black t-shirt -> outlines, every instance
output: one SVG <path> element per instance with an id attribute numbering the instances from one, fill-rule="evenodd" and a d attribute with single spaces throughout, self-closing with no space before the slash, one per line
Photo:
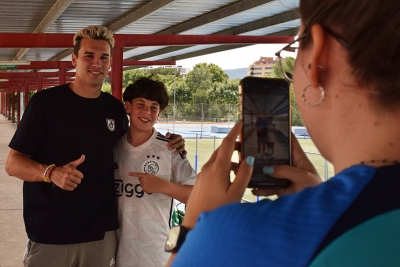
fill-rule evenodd
<path id="1" fill-rule="evenodd" d="M 36 93 L 29 102 L 19 125 L 9 145 L 10 148 L 31 156 L 33 160 L 44 164 L 61 166 L 80 158 L 83 153 L 86 160 L 76 168 L 83 173 L 84 177 L 78 187 L 72 191 L 62 190 L 51 183 L 39 182 L 24 182 L 23 189 L 24 220 L 29 239 L 35 242 L 50 244 L 67 244 L 87 242 L 103 239 L 105 231 L 113 230 L 118 228 L 117 208 L 113 192 L 113 148 L 117 141 L 128 130 L 128 120 L 122 103 L 109 94 L 103 93 L 97 98 L 93 99 L 80 97 L 71 90 L 68 85 L 62 85 Z"/>

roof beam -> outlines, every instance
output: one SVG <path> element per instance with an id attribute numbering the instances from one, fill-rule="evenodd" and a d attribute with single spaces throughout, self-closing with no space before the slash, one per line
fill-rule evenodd
<path id="1" fill-rule="evenodd" d="M 117 32 L 128 26 L 138 20 L 165 6 L 174 1 L 175 0 L 153 0 L 139 8 L 130 13 L 107 27 L 113 32 Z M 51 59 L 51 61 L 58 61 L 63 59 L 67 57 L 73 53 L 73 49 L 67 49 Z"/>
<path id="2" fill-rule="evenodd" d="M 121 30 L 126 27 L 130 24 L 140 19 L 145 17 L 150 14 L 160 9 L 174 1 L 175 0 L 154 0 L 147 3 L 143 6 L 135 10 L 117 21 L 108 26 L 108 27 L 112 32 L 116 32 Z"/>
<path id="3" fill-rule="evenodd" d="M 44 17 L 35 29 L 33 33 L 38 33 L 45 32 L 50 25 L 62 14 L 73 1 L 74 0 L 57 0 Z M 27 53 L 29 49 L 27 48 L 21 48 L 17 54 L 14 58 L 14 60 L 19 60 Z"/>
<path id="4" fill-rule="evenodd" d="M 225 18 L 250 9 L 255 8 L 261 5 L 266 4 L 274 0 L 241 0 L 243 1 L 236 2 L 232 4 L 225 6 L 213 11 L 211 11 L 203 15 L 194 18 L 171 27 L 158 32 L 156 34 L 177 34 L 200 26 L 209 23 Z"/>
<path id="5" fill-rule="evenodd" d="M 245 47 L 254 44 L 240 44 L 238 45 L 222 45 L 197 51 L 191 52 L 177 56 L 171 57 L 167 57 L 161 60 L 176 60 L 174 61 L 195 57 L 224 51 L 234 49 Z M 298 31 L 298 28 L 294 28 L 292 29 L 286 30 L 268 35 L 271 36 L 293 36 L 297 35 Z M 134 67 L 127 67 L 123 69 L 126 70 L 134 69 Z"/>
<path id="6" fill-rule="evenodd" d="M 249 9 L 255 8 L 261 5 L 266 4 L 274 0 L 242 0 L 205 14 L 186 21 L 158 32 L 155 34 L 175 34 L 183 32 L 220 19 L 231 16 Z M 112 24 L 108 27 L 111 31 L 116 32 L 126 27 L 130 24 L 148 15 L 157 10 L 157 8 L 161 8 L 174 1 L 168 0 L 154 0 Z M 70 48 L 50 60 L 61 60 L 70 55 L 73 51 Z M 131 50 L 127 48 L 124 52 Z"/>
<path id="7" fill-rule="evenodd" d="M 289 42 L 294 38 L 281 36 L 280 37 L 268 36 L 246 36 L 212 35 L 162 35 L 158 34 L 154 35 L 140 34 L 118 34 L 114 35 L 116 42 L 115 47 L 140 46 L 170 45 L 174 46 L 187 45 L 216 44 L 246 44 L 269 43 L 285 43 Z M 14 33 L 0 33 L 0 48 L 17 48 L 21 47 L 38 48 L 67 48 L 72 47 L 72 41 L 73 34 L 48 34 L 40 33 L 36 34 Z"/>
<path id="8" fill-rule="evenodd" d="M 245 44 L 247 45 L 223 45 L 206 49 L 185 54 L 179 55 L 180 56 L 169 57 L 162 60 L 180 60 L 195 57 L 209 54 L 228 50 L 233 49 L 249 46 L 249 44 Z M 298 31 L 298 27 L 293 29 L 287 30 L 272 34 L 269 36 L 293 36 L 297 35 Z"/>
<path id="9" fill-rule="evenodd" d="M 257 21 L 248 23 L 232 28 L 214 33 L 217 35 L 236 35 L 264 28 L 275 25 L 281 23 L 301 18 L 298 9 L 293 10 L 270 17 L 265 18 Z M 149 58 L 156 56 L 173 52 L 183 49 L 191 47 L 192 46 L 182 46 L 178 47 L 167 47 L 156 50 L 136 56 L 131 58 L 138 60 Z"/>
<path id="10" fill-rule="evenodd" d="M 25 69 L 23 70 L 42 69 L 69 69 L 76 68 L 72 65 L 72 61 L 32 61 L 31 60 L 30 65 L 12 65 L 12 63 L 9 64 L 11 65 L 8 69 L 7 66 L 1 66 L 0 70 L 1 69 L 14 70 L 20 70 Z M 160 61 L 148 61 L 128 60 L 124 60 L 123 62 L 123 66 L 139 66 L 162 65 L 176 65 L 176 62 L 172 60 Z"/>

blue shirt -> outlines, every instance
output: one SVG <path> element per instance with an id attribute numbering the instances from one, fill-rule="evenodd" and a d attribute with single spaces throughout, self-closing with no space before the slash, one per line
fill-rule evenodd
<path id="1" fill-rule="evenodd" d="M 201 214 L 195 228 L 188 233 L 186 240 L 171 266 L 307 266 L 314 256 L 320 245 L 339 219 L 360 195 L 376 174 L 379 169 L 369 166 L 359 165 L 346 169 L 328 181 L 316 187 L 310 187 L 298 193 L 281 197 L 275 201 L 264 200 L 257 203 L 243 204 L 238 203 L 221 207 L 213 211 Z M 382 168 L 393 168 L 388 172 L 393 180 L 399 180 L 400 172 L 400 165 Z M 396 193 L 396 205 L 399 206 L 398 193 Z"/>

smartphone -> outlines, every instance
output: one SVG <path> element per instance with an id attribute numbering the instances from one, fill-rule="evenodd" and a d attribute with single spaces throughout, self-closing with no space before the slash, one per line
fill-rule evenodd
<path id="1" fill-rule="evenodd" d="M 284 165 L 291 165 L 291 111 L 290 90 L 289 85 L 284 79 L 250 77 L 246 77 L 241 80 L 239 87 L 240 105 L 240 116 L 243 123 L 242 131 L 240 135 L 241 145 L 241 151 L 240 156 L 242 160 L 249 156 L 255 157 L 253 173 L 250 181 L 247 187 L 254 188 L 259 187 L 282 188 L 286 188 L 291 185 L 291 180 L 273 178 L 263 172 L 263 168 L 267 166 L 283 164 Z"/>

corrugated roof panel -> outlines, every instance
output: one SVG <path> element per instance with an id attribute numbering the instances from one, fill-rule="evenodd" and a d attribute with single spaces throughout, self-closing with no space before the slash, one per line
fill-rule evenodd
<path id="1" fill-rule="evenodd" d="M 13 60 L 16 53 L 18 53 L 19 49 L 13 48 L 3 48 L 1 49 L 0 50 L 0 60 L 5 60 L 5 61 L 9 60 Z"/>
<path id="2" fill-rule="evenodd" d="M 124 54 L 123 58 L 125 59 L 133 57 L 139 55 L 149 52 L 157 50 L 166 47 L 164 46 L 148 46 L 146 47 L 139 47 L 128 51 L 124 53 Z"/>
<path id="3" fill-rule="evenodd" d="M 261 36 L 270 34 L 281 31 L 298 27 L 300 23 L 300 19 L 291 21 L 283 23 L 282 23 L 272 26 L 267 27 L 254 31 L 249 32 L 241 35 L 257 36 Z M 144 59 L 142 60 L 158 60 L 175 56 L 188 53 L 197 51 L 212 47 L 219 46 L 217 45 L 196 45 L 198 46 L 194 46 L 176 51 L 168 53 L 163 54 L 156 56 Z"/>
<path id="4" fill-rule="evenodd" d="M 108 26 L 126 15 L 139 6 L 148 1 L 141 0 L 121 1 L 111 1 L 103 0 L 91 1 L 77 0 L 72 3 L 58 19 L 47 29 L 46 33 L 74 33 L 78 31 L 82 28 L 89 25 L 101 25 Z"/>
<path id="5" fill-rule="evenodd" d="M 54 0 L 32 0 L 28 1 L 24 0 L 15 0 L 11 1 L 0 1 L 0 32 L 28 33 L 32 33 L 38 25 L 42 19 L 54 4 Z"/>
<path id="6" fill-rule="evenodd" d="M 64 51 L 66 49 L 48 48 L 31 48 L 25 55 L 23 58 L 23 60 L 35 61 L 44 61 L 48 60 L 58 54 Z M 72 44 L 72 39 L 71 42 Z"/>
<path id="7" fill-rule="evenodd" d="M 281 0 L 279 1 L 273 1 L 268 3 L 236 14 L 213 22 L 208 23 L 182 33 L 180 34 L 198 34 L 203 35 L 210 34 L 228 29 L 234 27 L 265 18 L 265 17 L 269 17 L 289 11 L 299 7 L 299 0 Z"/>
<path id="8" fill-rule="evenodd" d="M 256 36 L 261 36 L 270 34 L 281 31 L 295 28 L 299 27 L 300 23 L 300 19 L 295 19 L 297 20 L 294 20 L 278 24 L 268 27 L 256 30 L 241 34 L 239 35 Z"/>
<path id="9" fill-rule="evenodd" d="M 226 5 L 232 3 L 236 2 L 236 0 L 221 0 L 217 1 L 213 0 L 194 0 L 190 1 L 186 0 L 176 0 L 163 8 L 154 12 L 150 15 L 143 18 L 137 21 L 133 24 L 120 31 L 120 33 L 143 34 L 150 34 L 155 33 L 185 21 L 216 9 Z M 167 20 L 164 18 L 168 18 Z"/>
<path id="10" fill-rule="evenodd" d="M 117 33 L 132 33 L 153 34 L 170 28 L 183 23 L 193 28 L 185 31 L 184 34 L 212 34 L 284 12 L 298 7 L 300 0 L 276 0 L 260 6 L 240 12 L 240 6 L 251 6 L 262 1 L 242 0 L 175 0 L 159 9 L 152 12 L 148 15 L 141 18 L 124 28 Z M 119 21 L 139 8 L 151 2 L 150 0 L 74 0 L 55 21 L 47 28 L 46 33 L 74 33 L 88 25 L 104 25 L 108 26 Z M 46 15 L 57 0 L 16 0 L 10 1 L 0 0 L 0 32 L 15 32 L 32 33 Z M 30 49 L 22 59 L 38 61 L 51 59 L 65 49 L 36 49 Z M 247 32 L 241 35 L 264 35 L 290 28 L 297 28 L 300 24 L 299 20 L 288 22 Z M 196 46 L 152 57 L 147 59 L 160 59 L 169 56 L 175 56 L 190 52 L 201 50 L 215 45 Z M 134 49 L 124 53 L 124 58 L 130 58 L 163 48 L 164 46 L 154 46 Z M 20 49 L 7 49 L 1 48 L 0 53 L 0 60 L 12 60 Z M 227 9 L 229 14 L 238 13 L 213 21 L 216 17 L 223 17 Z M 193 18 L 199 18 L 194 26 L 190 23 Z M 203 16 L 212 11 L 216 12 Z M 64 60 L 71 60 L 68 56 Z M 208 23 L 203 21 L 212 21 Z"/>

